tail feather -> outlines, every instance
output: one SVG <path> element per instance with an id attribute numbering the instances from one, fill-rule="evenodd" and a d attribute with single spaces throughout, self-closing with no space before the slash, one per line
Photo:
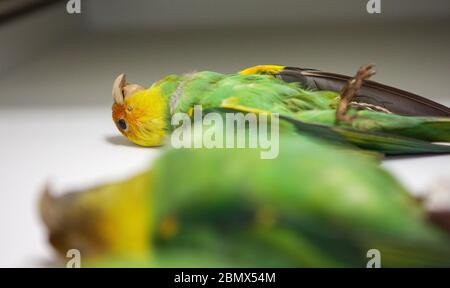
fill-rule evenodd
<path id="1" fill-rule="evenodd" d="M 357 146 L 364 149 L 374 150 L 382 152 L 388 155 L 405 155 L 428 154 L 439 154 L 450 153 L 450 145 L 436 144 L 421 140 L 386 133 L 365 131 L 356 130 L 356 129 L 322 125 L 303 122 L 288 116 L 280 116 L 280 119 L 283 119 L 293 124 L 299 133 L 303 133 L 329 141 L 340 143 L 345 143 Z"/>

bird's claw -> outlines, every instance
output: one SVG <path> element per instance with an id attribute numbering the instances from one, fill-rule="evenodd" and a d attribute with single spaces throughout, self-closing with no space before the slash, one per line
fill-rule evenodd
<path id="1" fill-rule="evenodd" d="M 368 64 L 360 67 L 357 73 L 353 79 L 354 79 L 357 81 L 361 81 L 369 79 L 372 76 L 376 74 L 375 65 L 373 64 Z"/>
<path id="2" fill-rule="evenodd" d="M 363 81 L 368 79 L 376 73 L 374 64 L 368 64 L 360 67 L 355 76 L 347 82 L 343 89 L 341 93 L 341 97 L 340 101 L 336 110 L 336 122 L 337 124 L 342 122 L 347 123 L 352 123 L 354 116 L 350 116 L 346 115 L 350 103 L 358 91 L 362 87 Z"/>

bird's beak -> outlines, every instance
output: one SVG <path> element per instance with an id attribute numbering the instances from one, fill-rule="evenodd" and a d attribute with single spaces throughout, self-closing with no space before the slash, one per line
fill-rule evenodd
<path id="1" fill-rule="evenodd" d="M 116 79 L 114 82 L 113 87 L 112 94 L 114 102 L 118 104 L 123 104 L 124 102 L 125 97 L 126 97 L 135 93 L 139 91 L 142 91 L 146 89 L 144 87 L 137 84 L 128 84 L 126 81 L 126 75 L 124 74 L 120 74 Z"/>
<path id="2" fill-rule="evenodd" d="M 59 219 L 61 219 L 61 212 L 62 212 L 60 203 L 59 203 L 57 198 L 51 195 L 49 191 L 48 185 L 46 185 L 44 192 L 41 197 L 40 202 L 40 214 L 43 221 L 46 226 L 51 230 L 57 230 L 61 228 Z"/>
<path id="3" fill-rule="evenodd" d="M 126 75 L 124 74 L 120 74 L 116 79 L 114 82 L 113 87 L 112 94 L 114 102 L 118 104 L 123 104 L 124 97 L 123 90 L 123 89 L 126 85 Z"/>

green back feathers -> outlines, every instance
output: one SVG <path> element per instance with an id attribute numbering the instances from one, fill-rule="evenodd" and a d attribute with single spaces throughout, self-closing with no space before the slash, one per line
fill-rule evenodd
<path id="1" fill-rule="evenodd" d="M 286 114 L 290 114 L 295 112 L 313 109 L 329 109 L 335 107 L 338 99 L 338 94 L 333 92 L 325 91 L 310 91 L 302 89 L 297 83 L 287 83 L 272 76 L 268 75 L 219 74 L 214 72 L 205 71 L 192 74 L 183 75 L 180 79 L 166 79 L 170 82 L 176 82 L 179 88 L 166 90 L 172 95 L 166 95 L 166 97 L 179 97 L 174 112 L 188 112 L 190 108 L 196 105 L 202 105 L 204 109 L 216 107 L 220 107 L 223 100 L 232 97 L 238 99 L 240 105 Z"/>

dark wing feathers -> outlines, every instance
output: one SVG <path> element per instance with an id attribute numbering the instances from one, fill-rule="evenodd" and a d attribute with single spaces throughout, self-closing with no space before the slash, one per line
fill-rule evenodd
<path id="1" fill-rule="evenodd" d="M 423 116 L 450 117 L 450 108 L 418 95 L 372 81 L 366 81 L 358 92 L 354 101 L 364 103 L 380 106 L 394 113 L 409 116 Z M 343 75 L 311 69 L 306 69 L 291 67 L 287 67 L 275 76 L 287 82 L 298 82 L 308 89 L 319 90 L 327 90 L 339 92 L 351 77 Z"/>

